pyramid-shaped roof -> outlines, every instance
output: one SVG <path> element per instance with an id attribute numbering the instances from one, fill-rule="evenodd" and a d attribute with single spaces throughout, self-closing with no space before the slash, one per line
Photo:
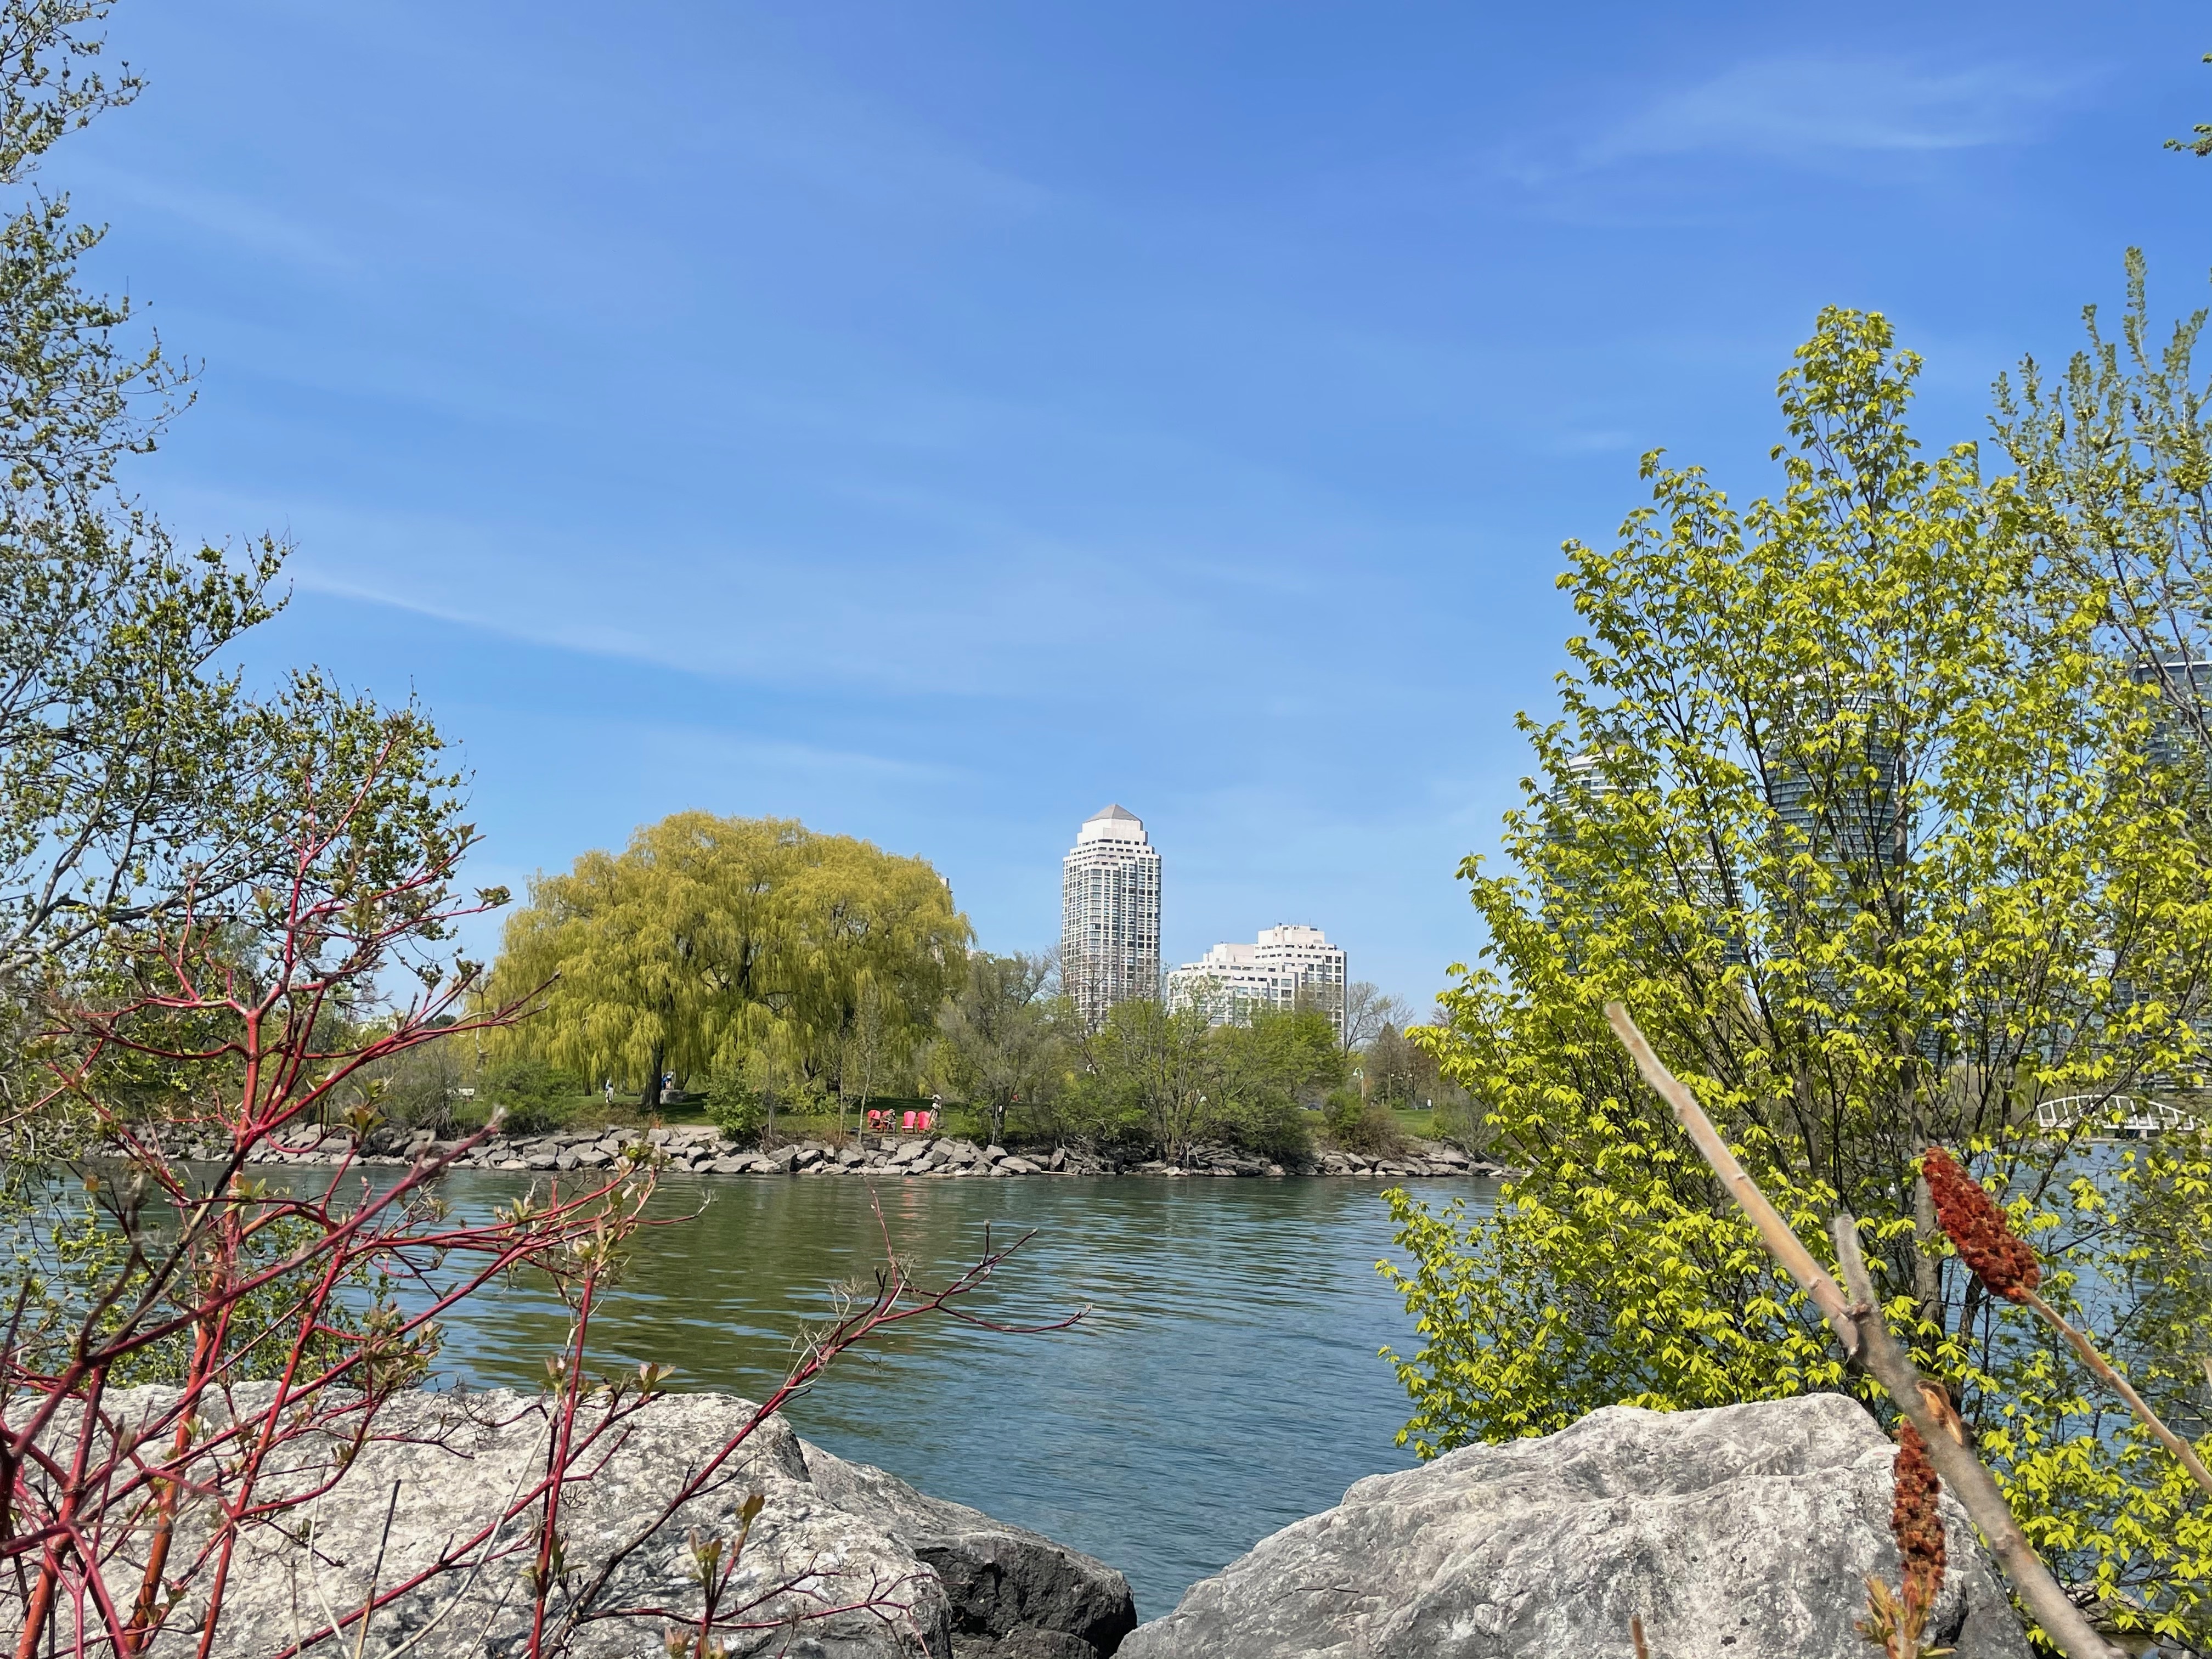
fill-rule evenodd
<path id="1" fill-rule="evenodd" d="M 1137 816 L 1117 804 L 1110 804 L 1085 821 L 1095 822 L 1102 820 L 1121 820 L 1132 822 L 1141 822 Z"/>

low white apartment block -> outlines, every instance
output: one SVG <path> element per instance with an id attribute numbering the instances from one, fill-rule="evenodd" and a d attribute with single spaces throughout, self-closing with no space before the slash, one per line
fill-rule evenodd
<path id="1" fill-rule="evenodd" d="M 1200 960 L 1177 968 L 1170 976 L 1168 999 L 1171 1006 L 1203 1006 L 1216 1025 L 1240 1018 L 1256 1008 L 1312 1008 L 1328 1014 L 1342 1038 L 1348 968 L 1346 951 L 1328 942 L 1322 929 L 1285 923 L 1262 931 L 1253 944 L 1225 942 L 1214 945 Z"/>

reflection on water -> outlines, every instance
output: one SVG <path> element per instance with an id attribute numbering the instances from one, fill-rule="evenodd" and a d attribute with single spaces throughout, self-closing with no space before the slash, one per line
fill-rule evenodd
<path id="1" fill-rule="evenodd" d="M 631 1270 L 595 1319 L 597 1370 L 651 1358 L 679 1366 L 676 1385 L 763 1395 L 787 1368 L 793 1332 L 829 1313 L 831 1285 L 871 1273 L 884 1245 L 868 1197 L 877 1194 L 894 1245 L 923 1278 L 941 1279 L 981 1250 L 985 1226 L 1038 1236 L 970 1306 L 1000 1321 L 1038 1320 L 1086 1304 L 1092 1311 L 1073 1330 L 1041 1336 L 1005 1336 L 930 1321 L 848 1358 L 789 1412 L 796 1427 L 840 1455 L 880 1465 L 927 1491 L 1048 1534 L 1127 1571 L 1145 1618 L 1164 1613 L 1187 1588 L 1285 1523 L 1335 1503 L 1352 1480 L 1410 1463 L 1392 1439 L 1409 1407 L 1377 1347 L 1413 1346 L 1403 1309 L 1372 1268 L 1393 1247 L 1377 1182 L 1346 1180 L 1039 1180 L 866 1182 L 842 1178 L 702 1182 L 674 1176 L 655 1201 L 659 1213 L 708 1203 L 698 1220 L 649 1234 Z M 567 1317 L 549 1294 L 520 1285 L 489 1290 L 450 1321 L 441 1370 L 471 1384 L 538 1387 Z M 444 1189 L 458 1211 L 478 1212 L 520 1189 L 521 1176 L 461 1170 Z M 1488 1183 L 1438 1181 L 1410 1183 L 1432 1200 L 1463 1193 L 1487 1203 Z"/>

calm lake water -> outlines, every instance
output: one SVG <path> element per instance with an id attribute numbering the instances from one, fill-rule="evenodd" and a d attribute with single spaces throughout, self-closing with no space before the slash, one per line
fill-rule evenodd
<path id="1" fill-rule="evenodd" d="M 1188 1588 L 1285 1523 L 1335 1504 L 1353 1480 L 1411 1463 L 1392 1440 L 1409 1407 L 1378 1346 L 1413 1347 L 1410 1322 L 1373 1265 L 1394 1249 L 1380 1182 L 1358 1180 L 1088 1179 L 867 1182 L 843 1178 L 712 1182 L 671 1176 L 657 1202 L 666 1212 L 707 1203 L 698 1219 L 653 1234 L 623 1285 L 594 1320 L 599 1369 L 652 1358 L 679 1367 L 675 1386 L 763 1396 L 787 1368 L 794 1331 L 826 1313 L 832 1284 L 871 1273 L 883 1250 L 870 1194 L 879 1199 L 895 1248 L 926 1277 L 940 1279 L 981 1250 L 984 1229 L 1038 1235 L 973 1305 L 998 1320 L 1037 1319 L 1088 1305 L 1088 1316 L 1067 1332 L 1015 1338 L 934 1322 L 848 1357 L 788 1413 L 796 1428 L 839 1455 L 882 1466 L 924 1490 L 1041 1531 L 1125 1571 L 1145 1618 L 1164 1613 Z M 538 1388 L 567 1322 L 557 1301 L 524 1287 L 488 1292 L 449 1325 L 441 1370 L 471 1384 Z M 457 1171 L 445 1190 L 458 1210 L 481 1211 L 522 1189 L 516 1175 Z M 1407 1183 L 1424 1198 L 1489 1202 L 1490 1182 L 1436 1181 Z"/>

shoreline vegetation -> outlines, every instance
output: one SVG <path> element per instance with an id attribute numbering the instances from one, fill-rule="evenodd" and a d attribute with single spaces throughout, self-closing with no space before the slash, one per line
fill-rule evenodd
<path id="1" fill-rule="evenodd" d="M 750 1176 L 1000 1178 L 1039 1176 L 1291 1178 L 1326 1176 L 1395 1179 L 1445 1176 L 1502 1178 L 1506 1170 L 1443 1142 L 1414 1141 L 1384 1157 L 1326 1147 L 1279 1161 L 1228 1146 L 1194 1145 L 1179 1162 L 1066 1146 L 1019 1152 L 953 1135 L 858 1136 L 787 1141 L 770 1148 L 742 1146 L 709 1126 L 571 1130 L 535 1134 L 495 1135 L 470 1148 L 464 1139 L 441 1139 L 430 1131 L 378 1127 L 359 1139 L 349 1127 L 321 1131 L 307 1126 L 258 1146 L 244 1160 L 249 1164 L 404 1168 L 448 1158 L 451 1168 L 546 1174 L 617 1174 L 651 1164 L 665 1172 L 718 1176 Z M 185 1139 L 168 1148 L 171 1156 L 191 1161 L 217 1162 L 228 1154 L 217 1143 Z"/>

